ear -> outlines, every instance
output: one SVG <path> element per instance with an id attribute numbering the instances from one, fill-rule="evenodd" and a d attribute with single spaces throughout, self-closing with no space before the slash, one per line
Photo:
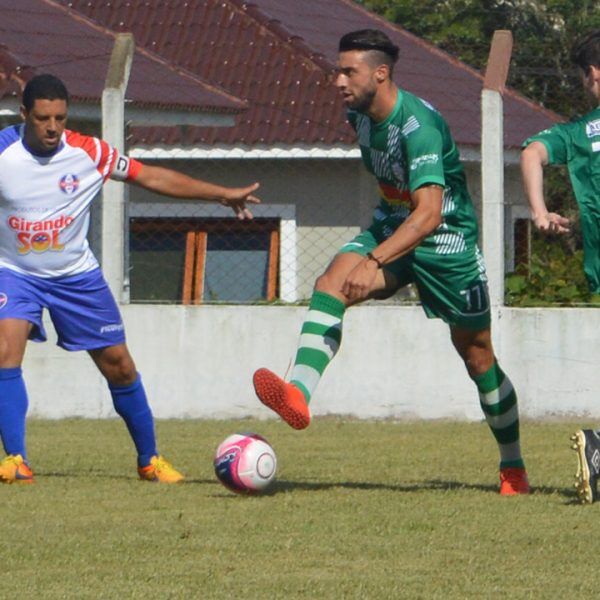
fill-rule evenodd
<path id="1" fill-rule="evenodd" d="M 21 105 L 20 108 L 20 115 L 23 121 L 24 120 L 25 122 L 27 115 L 27 111 L 24 105 Z"/>
<path id="2" fill-rule="evenodd" d="M 387 65 L 380 65 L 376 68 L 375 72 L 375 76 L 376 80 L 378 83 L 382 83 L 387 79 L 389 78 L 389 69 Z"/>

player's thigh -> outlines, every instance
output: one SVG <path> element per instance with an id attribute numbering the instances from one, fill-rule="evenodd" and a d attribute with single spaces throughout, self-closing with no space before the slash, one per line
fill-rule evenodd
<path id="1" fill-rule="evenodd" d="M 5 336 L 9 336 L 9 347 L 0 353 L 6 357 L 8 352 L 11 356 L 10 360 L 13 361 L 14 357 L 23 355 L 27 338 L 41 342 L 46 340 L 46 334 L 42 319 L 43 309 L 45 305 L 44 296 L 45 281 L 43 279 L 24 275 L 5 268 L 0 268 L 0 322 L 7 321 L 4 326 Z M 24 343 L 22 340 L 23 330 L 27 332 Z M 15 323 L 9 323 L 8 321 L 15 321 Z"/>
<path id="2" fill-rule="evenodd" d="M 490 328 L 490 315 L 489 296 L 484 266 L 478 248 L 451 255 L 437 255 L 433 253 L 416 251 L 413 265 L 415 281 L 423 308 L 429 318 L 441 318 L 452 327 L 472 331 L 484 330 Z"/>
<path id="3" fill-rule="evenodd" d="M 380 227 L 373 226 L 359 234 L 341 248 L 324 275 L 335 274 L 331 281 L 340 289 L 351 270 L 356 266 L 385 239 Z M 379 298 L 386 297 L 392 294 L 400 287 L 412 282 L 413 278 L 411 263 L 411 257 L 407 256 L 386 265 L 378 271 L 369 296 L 371 298 Z"/>
<path id="4" fill-rule="evenodd" d="M 87 273 L 54 281 L 47 291 L 49 313 L 58 335 L 58 345 L 69 351 L 94 349 L 120 345 L 125 343 L 124 325 L 118 307 L 110 290 L 99 269 Z"/>
<path id="5" fill-rule="evenodd" d="M 8 318 L 0 320 L 0 368 L 14 368 L 19 367 L 22 363 L 29 334 L 33 326 L 31 322 L 21 319 Z"/>

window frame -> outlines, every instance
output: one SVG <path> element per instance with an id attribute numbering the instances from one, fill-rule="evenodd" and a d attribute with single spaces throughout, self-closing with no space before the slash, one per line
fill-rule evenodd
<path id="1" fill-rule="evenodd" d="M 202 231 L 211 228 L 211 224 L 201 227 L 193 227 L 192 220 L 217 219 L 220 223 L 229 221 L 237 227 L 245 227 L 259 231 L 271 231 L 267 261 L 267 301 L 276 300 L 279 289 L 278 299 L 285 302 L 297 302 L 297 292 L 296 219 L 294 205 L 258 205 L 250 207 L 256 219 L 265 219 L 266 222 L 253 221 L 242 223 L 224 206 L 212 204 L 203 204 L 193 201 L 174 201 L 167 202 L 129 202 L 127 214 L 127 240 L 135 223 L 134 219 L 162 220 L 169 219 L 164 225 L 172 229 L 175 220 L 178 227 L 187 221 L 184 277 L 182 297 L 182 304 L 201 304 L 204 287 L 204 271 L 206 263 L 206 252 L 209 230 L 202 236 Z M 126 288 L 130 296 L 129 255 L 127 251 L 127 269 Z M 278 220 L 279 227 L 272 228 L 273 220 Z"/>

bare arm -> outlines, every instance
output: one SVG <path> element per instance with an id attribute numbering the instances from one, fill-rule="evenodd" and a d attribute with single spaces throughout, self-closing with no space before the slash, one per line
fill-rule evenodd
<path id="1" fill-rule="evenodd" d="M 239 219 L 252 219 L 252 212 L 246 207 L 246 203 L 255 204 L 260 203 L 259 199 L 252 194 L 259 186 L 258 182 L 242 188 L 230 188 L 200 180 L 170 169 L 143 164 L 137 176 L 131 183 L 147 190 L 171 197 L 203 200 L 217 202 L 229 207 L 233 210 Z"/>
<path id="2" fill-rule="evenodd" d="M 391 236 L 374 249 L 372 254 L 376 261 L 366 258 L 350 272 L 342 287 L 342 292 L 351 300 L 359 300 L 365 298 L 371 290 L 379 266 L 389 263 L 407 254 L 415 248 L 441 224 L 442 199 L 443 191 L 441 187 L 434 185 L 419 188 L 410 195 L 415 210 L 409 216 Z"/>
<path id="3" fill-rule="evenodd" d="M 435 184 L 419 188 L 410 195 L 414 208 L 410 215 L 390 237 L 379 245 L 373 252 L 374 257 L 384 264 L 391 262 L 407 254 L 415 248 L 441 224 L 441 214 L 443 189 Z"/>
<path id="4" fill-rule="evenodd" d="M 525 191 L 529 205 L 532 219 L 537 229 L 543 232 L 564 234 L 569 232 L 569 220 L 557 213 L 550 213 L 545 204 L 543 185 L 543 169 L 548 163 L 548 153 L 545 145 L 540 142 L 533 142 L 522 151 L 520 162 Z"/>

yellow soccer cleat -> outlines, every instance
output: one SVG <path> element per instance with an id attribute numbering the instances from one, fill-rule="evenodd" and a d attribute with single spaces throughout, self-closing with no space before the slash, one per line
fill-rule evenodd
<path id="1" fill-rule="evenodd" d="M 577 453 L 578 464 L 575 486 L 579 500 L 583 504 L 590 504 L 598 501 L 599 497 L 597 486 L 598 479 L 600 476 L 600 438 L 597 433 L 592 430 L 578 430 L 570 439 L 575 443 L 571 446 Z"/>
<path id="2" fill-rule="evenodd" d="M 177 483 L 184 480 L 184 476 L 175 469 L 170 462 L 161 456 L 153 456 L 148 466 L 138 468 L 138 474 L 142 480 L 163 483 Z"/>
<path id="3" fill-rule="evenodd" d="M 7 455 L 0 463 L 0 481 L 3 483 L 13 484 L 11 483 L 24 484 L 34 483 L 34 477 L 30 468 L 21 455 Z"/>

